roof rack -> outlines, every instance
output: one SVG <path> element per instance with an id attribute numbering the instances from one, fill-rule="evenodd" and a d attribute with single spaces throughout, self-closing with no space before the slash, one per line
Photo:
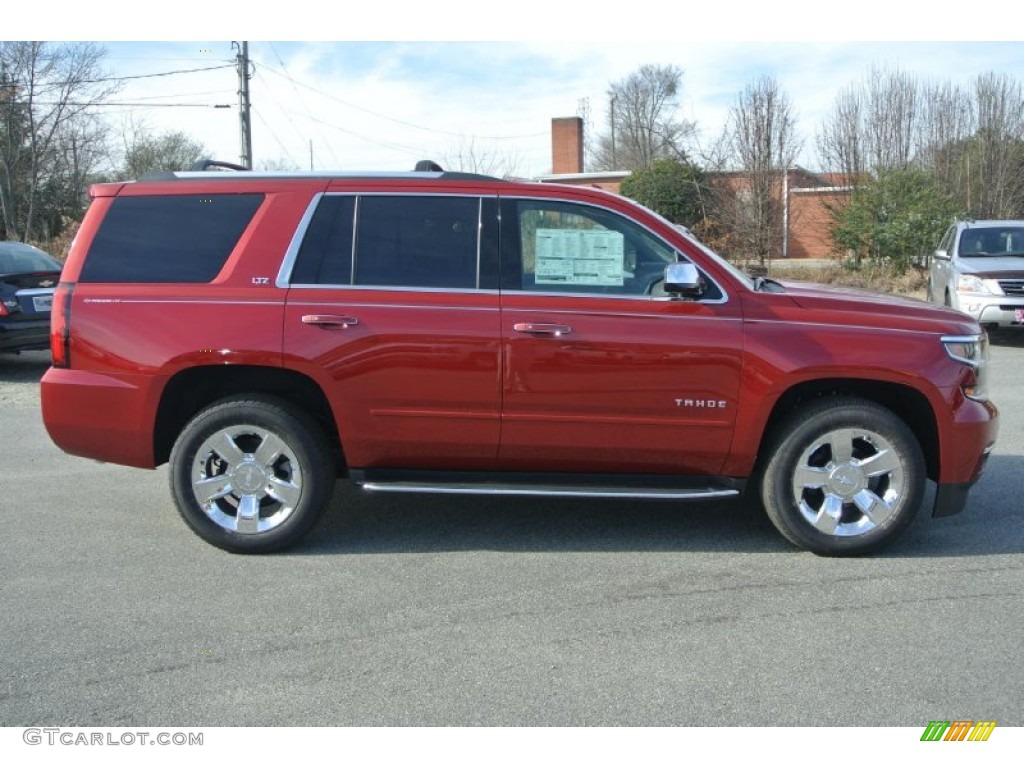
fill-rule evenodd
<path id="1" fill-rule="evenodd" d="M 138 181 L 166 181 L 192 179 L 217 180 L 232 180 L 236 174 L 226 173 L 207 173 L 212 169 L 219 168 L 242 172 L 252 178 L 420 178 L 426 177 L 440 180 L 457 181 L 501 182 L 505 180 L 491 176 L 473 173 L 445 171 L 439 164 L 430 160 L 420 160 L 415 165 L 413 171 L 403 172 L 388 172 L 384 171 L 370 172 L 344 171 L 254 171 L 238 164 L 206 158 L 196 162 L 186 171 L 162 171 L 150 173 L 139 177 Z"/>
<path id="2" fill-rule="evenodd" d="M 241 165 L 225 161 L 221 161 L 208 158 L 204 158 L 193 164 L 188 170 L 193 172 L 204 171 L 213 168 L 222 168 L 237 171 L 251 171 L 251 169 Z"/>

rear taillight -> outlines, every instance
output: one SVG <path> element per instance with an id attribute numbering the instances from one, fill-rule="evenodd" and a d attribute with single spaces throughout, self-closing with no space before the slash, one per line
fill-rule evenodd
<path id="1" fill-rule="evenodd" d="M 54 291 L 51 314 L 51 323 L 50 342 L 52 365 L 58 368 L 70 368 L 70 325 L 71 299 L 75 283 L 65 282 L 60 282 Z"/>

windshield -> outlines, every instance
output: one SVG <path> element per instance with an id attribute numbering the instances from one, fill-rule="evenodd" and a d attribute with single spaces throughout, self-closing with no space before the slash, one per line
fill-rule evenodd
<path id="1" fill-rule="evenodd" d="M 1024 226 L 994 226 L 990 227 L 970 227 L 962 232 L 959 244 L 958 255 L 962 257 L 979 257 L 1020 256 L 1024 255 Z"/>

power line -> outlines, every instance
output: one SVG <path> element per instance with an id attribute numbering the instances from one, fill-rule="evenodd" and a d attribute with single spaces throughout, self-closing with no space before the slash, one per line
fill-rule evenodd
<path id="1" fill-rule="evenodd" d="M 307 117 L 312 117 L 311 113 L 302 96 L 298 89 L 296 81 L 289 74 L 281 57 L 274 46 L 272 42 L 269 42 L 270 47 L 281 66 L 295 93 L 306 114 Z M 331 145 L 324 137 L 321 131 L 317 130 L 334 160 L 336 167 L 341 167 L 341 163 L 335 154 Z"/>
<path id="2" fill-rule="evenodd" d="M 233 63 L 209 67 L 186 69 L 163 72 L 129 76 L 102 78 L 76 81 L 80 83 L 95 83 L 133 80 L 168 76 L 178 74 L 184 74 L 216 70 L 234 67 Z"/>
<path id="3" fill-rule="evenodd" d="M 301 141 L 305 142 L 308 138 L 298 127 L 293 120 L 290 112 L 281 108 L 279 104 L 275 101 L 271 102 L 282 111 L 286 119 L 293 129 Z M 262 64 L 261 67 L 255 71 L 255 77 L 260 82 L 266 84 L 264 79 L 261 74 Z"/>
<path id="4" fill-rule="evenodd" d="M 36 101 L 32 103 L 43 106 L 65 106 L 88 107 L 162 107 L 188 107 L 222 109 L 233 108 L 231 104 L 173 103 L 129 102 L 84 102 L 62 101 L 57 102 Z"/>
<path id="5" fill-rule="evenodd" d="M 201 92 L 194 92 L 146 96 L 126 96 L 123 98 L 132 98 L 139 101 L 143 101 L 165 99 L 171 99 L 187 97 L 194 97 L 215 94 L 230 94 L 231 92 L 226 89 L 219 89 Z"/>
<path id="6" fill-rule="evenodd" d="M 291 163 L 297 167 L 299 167 L 299 163 L 296 163 L 285 144 L 278 137 L 269 124 L 255 107 L 253 107 L 252 111 L 278 144 Z"/>
<path id="7" fill-rule="evenodd" d="M 50 81 L 41 83 L 37 86 L 39 91 L 51 90 L 69 85 L 79 85 L 109 82 L 121 82 L 125 81 L 199 72 L 218 70 L 232 67 L 231 63 L 212 67 L 197 68 L 139 75 L 78 80 L 72 79 L 60 81 Z M 22 88 L 23 86 L 17 82 L 0 83 L 0 87 Z"/>
<path id="8" fill-rule="evenodd" d="M 415 129 L 437 134 L 455 137 L 464 137 L 466 132 L 455 132 L 432 128 L 420 125 L 389 116 L 357 105 L 339 98 L 329 93 L 295 80 L 267 65 L 261 62 L 261 66 L 277 76 L 287 79 L 298 85 L 333 101 L 361 112 L 398 124 Z M 538 138 L 549 134 L 540 133 L 500 136 L 491 136 L 483 135 L 475 137 L 482 139 L 499 141 Z"/>

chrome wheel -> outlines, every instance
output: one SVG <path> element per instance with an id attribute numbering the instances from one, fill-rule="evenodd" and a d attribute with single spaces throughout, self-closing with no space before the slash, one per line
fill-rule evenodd
<path id="1" fill-rule="evenodd" d="M 856 536 L 869 532 L 891 519 L 907 491 L 902 461 L 894 447 L 882 435 L 863 429 L 838 429 L 825 434 L 804 451 L 798 460 L 791 485 L 793 496 L 804 519 L 820 532 L 830 536 Z"/>
<path id="2" fill-rule="evenodd" d="M 850 555 L 870 552 L 889 542 L 911 523 L 923 501 L 926 476 L 925 458 L 917 438 L 905 422 L 892 411 L 876 402 L 851 396 L 822 397 L 797 408 L 775 428 L 775 439 L 767 446 L 761 478 L 761 496 L 766 513 L 782 535 L 795 545 L 823 555 Z"/>
<path id="3" fill-rule="evenodd" d="M 293 512 L 301 495 L 302 475 L 295 453 L 281 438 L 264 428 L 244 424 L 215 432 L 200 445 L 192 468 L 191 485 L 196 498 L 206 515 L 222 529 L 243 534 L 265 533 L 284 523 Z"/>
<path id="4" fill-rule="evenodd" d="M 321 425 L 296 404 L 267 394 L 235 396 L 212 404 L 196 415 L 181 431 L 171 453 L 170 483 L 178 511 L 187 524 L 206 541 L 228 551 L 242 553 L 272 552 L 291 545 L 311 529 L 328 504 L 336 475 L 334 454 Z"/>

